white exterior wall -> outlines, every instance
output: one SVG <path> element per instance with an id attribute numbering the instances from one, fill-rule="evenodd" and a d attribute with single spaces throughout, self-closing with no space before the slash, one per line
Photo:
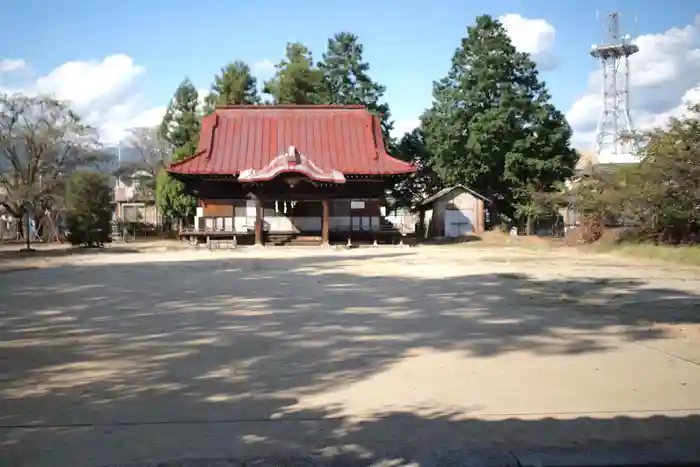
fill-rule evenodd
<path id="1" fill-rule="evenodd" d="M 417 220 L 415 216 L 409 213 L 393 213 L 389 215 L 371 216 L 354 212 L 350 215 L 349 200 L 332 200 L 331 213 L 341 214 L 329 216 L 329 231 L 344 232 L 349 231 L 352 223 L 352 231 L 377 232 L 382 229 L 382 224 L 388 222 L 396 227 L 401 233 L 414 233 Z M 281 204 L 277 211 L 273 208 L 267 206 L 263 211 L 264 230 L 274 233 L 322 232 L 322 216 L 293 216 L 286 214 Z M 195 226 L 199 228 L 201 218 L 206 218 L 204 228 L 221 231 L 249 232 L 255 228 L 256 209 L 254 201 L 248 200 L 245 205 L 234 206 L 234 217 L 205 217 L 202 208 L 197 208 L 197 214 L 195 218 Z M 382 207 L 381 212 L 385 212 Z"/>
<path id="2" fill-rule="evenodd" d="M 469 192 L 461 189 L 456 189 L 434 202 L 431 209 L 426 209 L 424 221 L 428 231 L 428 236 L 433 236 L 442 237 L 448 234 L 446 227 L 447 211 L 458 211 L 461 218 L 459 223 L 462 224 L 468 219 L 474 232 L 478 227 L 483 227 L 483 219 L 477 219 L 481 214 L 481 210 L 479 206 L 481 201 Z M 453 212 L 450 218 L 454 218 L 455 214 Z"/>
<path id="3" fill-rule="evenodd" d="M 263 220 L 266 230 L 275 233 L 298 233 L 302 231 L 322 231 L 322 217 L 298 217 L 276 216 L 264 216 Z M 205 230 L 217 230 L 234 231 L 243 233 L 255 228 L 255 217 L 236 216 L 232 217 L 205 217 Z M 381 217 L 372 217 L 352 218 L 352 231 L 380 231 Z M 350 226 L 351 218 L 346 216 L 329 216 L 329 231 L 348 231 Z M 195 225 L 199 226 L 199 217 L 195 217 Z M 399 229 L 399 223 L 395 224 Z"/>

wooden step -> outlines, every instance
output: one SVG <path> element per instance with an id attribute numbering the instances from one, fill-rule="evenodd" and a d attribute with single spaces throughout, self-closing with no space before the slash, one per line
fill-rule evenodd
<path id="1" fill-rule="evenodd" d="M 305 245 L 320 245 L 322 242 L 322 237 L 318 236 L 308 235 L 281 235 L 271 235 L 268 237 L 268 241 L 270 244 L 279 246 L 290 245 L 298 246 Z"/>

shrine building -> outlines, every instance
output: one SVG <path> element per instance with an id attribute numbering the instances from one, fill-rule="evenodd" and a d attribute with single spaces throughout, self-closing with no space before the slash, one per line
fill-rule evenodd
<path id="1" fill-rule="evenodd" d="M 180 231 L 182 236 L 197 239 L 234 238 L 241 240 L 248 238 L 258 244 L 270 243 L 283 244 L 300 238 L 321 244 L 348 242 L 352 240 L 386 241 L 405 234 L 412 229 L 387 214 L 386 193 L 396 177 L 414 172 L 415 166 L 389 156 L 385 148 L 379 119 L 362 106 L 238 105 L 220 107 L 203 119 L 198 147 L 195 154 L 168 167 L 169 174 L 184 183 L 188 192 L 198 198 L 194 227 Z"/>

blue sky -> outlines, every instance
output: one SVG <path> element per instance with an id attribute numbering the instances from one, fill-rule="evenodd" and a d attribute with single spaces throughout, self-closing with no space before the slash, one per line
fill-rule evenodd
<path id="1" fill-rule="evenodd" d="M 558 107 L 565 113 L 586 90 L 589 74 L 597 65 L 588 54 L 590 45 L 600 40 L 603 31 L 596 21 L 596 11 L 620 10 L 634 35 L 662 32 L 670 28 L 687 26 L 700 11 L 700 4 L 692 0 L 621 0 L 599 1 L 567 0 L 494 0 L 487 2 L 467 0 L 383 0 L 346 2 L 273 0 L 257 1 L 196 2 L 179 0 L 60 0 L 3 0 L 4 27 L 0 30 L 0 59 L 22 59 L 31 67 L 21 76 L 0 77 L 6 84 L 46 75 L 67 61 L 98 61 L 114 54 L 125 54 L 145 70 L 130 83 L 130 91 L 140 93 L 140 105 L 147 107 L 164 105 L 184 75 L 189 76 L 198 88 L 207 88 L 218 69 L 229 61 L 241 59 L 253 64 L 264 60 L 279 61 L 287 41 L 300 41 L 311 48 L 316 58 L 320 58 L 329 36 L 341 30 L 355 32 L 363 42 L 373 78 L 387 87 L 386 97 L 397 120 L 413 120 L 430 104 L 432 81 L 441 77 L 447 72 L 453 51 L 476 16 L 485 13 L 497 16 L 514 13 L 529 19 L 544 19 L 556 29 L 556 38 L 552 51 L 557 61 L 556 68 L 543 72 Z M 639 20 L 635 27 L 631 22 L 636 12 Z"/>

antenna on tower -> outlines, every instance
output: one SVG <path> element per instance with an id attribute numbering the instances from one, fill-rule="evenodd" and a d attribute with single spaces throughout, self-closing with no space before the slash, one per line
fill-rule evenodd
<path id="1" fill-rule="evenodd" d="M 604 34 L 602 42 L 591 47 L 591 55 L 600 62 L 603 74 L 602 87 L 603 108 L 596 132 L 596 150 L 599 161 L 618 162 L 629 162 L 638 160 L 638 146 L 630 113 L 629 85 L 630 79 L 629 57 L 633 55 L 639 51 L 639 47 L 632 43 L 629 34 L 622 34 L 619 13 L 615 12 L 609 12 L 604 19 Z"/>

